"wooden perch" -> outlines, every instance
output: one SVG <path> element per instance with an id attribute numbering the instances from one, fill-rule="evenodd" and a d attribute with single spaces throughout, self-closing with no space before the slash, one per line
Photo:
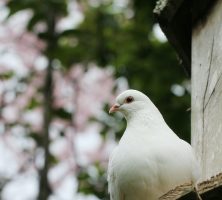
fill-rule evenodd
<path id="1" fill-rule="evenodd" d="M 176 199 L 183 200 L 196 200 L 196 195 L 191 184 L 189 183 L 185 184 L 184 184 L 175 188 L 176 189 L 171 190 L 167 193 L 161 197 L 160 198 L 159 200 L 178 200 Z"/>
<path id="2" fill-rule="evenodd" d="M 203 200 L 217 200 L 222 199 L 222 173 L 212 177 L 208 180 L 200 183 L 199 185 L 198 183 L 198 192 Z M 197 195 L 196 194 L 193 190 L 193 188 L 191 184 L 186 184 L 179 186 L 174 189 L 170 191 L 166 194 L 159 198 L 159 200 L 195 200 L 197 199 Z"/>
<path id="3" fill-rule="evenodd" d="M 219 174 L 210 178 L 210 179 L 199 184 L 199 193 L 200 193 L 203 200 L 217 200 L 222 199 L 222 173 L 219 173 Z"/>

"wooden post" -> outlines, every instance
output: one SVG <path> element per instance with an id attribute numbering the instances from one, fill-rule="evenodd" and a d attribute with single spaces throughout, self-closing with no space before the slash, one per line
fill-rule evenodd
<path id="1" fill-rule="evenodd" d="M 222 170 L 222 20 L 222 1 L 217 1 L 200 23 L 194 27 L 192 35 L 192 118 L 191 122 L 192 132 L 192 145 L 194 148 L 201 165 L 202 170 L 201 175 L 201 181 L 209 178 L 214 175 L 219 174 Z"/>
<path id="2" fill-rule="evenodd" d="M 221 199 L 222 195 L 222 20 L 222 1 L 214 0 L 196 0 L 192 2 L 184 0 L 159 0 L 154 10 L 156 18 L 169 41 L 173 45 L 184 65 L 189 75 L 192 70 L 192 91 L 191 95 L 192 101 L 192 118 L 191 122 L 192 130 L 191 142 L 201 167 L 201 177 L 198 186 L 198 192 L 203 200 L 210 200 Z M 196 199 L 195 193 L 192 191 L 192 185 L 185 184 L 177 187 L 161 197 L 160 199 L 167 200 L 177 199 L 180 200 L 189 200 Z M 190 54 L 189 44 L 191 39 L 189 30 L 192 30 L 192 57 Z M 190 23 L 192 17 L 192 27 Z"/>

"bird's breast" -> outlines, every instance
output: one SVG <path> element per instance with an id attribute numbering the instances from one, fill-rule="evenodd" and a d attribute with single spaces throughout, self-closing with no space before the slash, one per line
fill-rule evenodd
<path id="1" fill-rule="evenodd" d="M 122 191 L 129 196 L 133 199 L 142 199 L 140 200 L 146 199 L 152 195 L 155 195 L 155 190 L 158 183 L 157 176 L 157 170 L 156 163 L 149 154 L 148 152 L 145 152 L 141 149 L 135 149 L 132 145 L 129 149 L 125 149 L 120 147 L 119 151 L 116 152 L 116 157 L 113 158 L 113 169 L 116 179 L 116 183 L 121 191 Z M 156 192 L 156 195 L 159 194 L 159 192 Z M 132 197 L 135 196 L 135 198 Z"/>
<path id="2" fill-rule="evenodd" d="M 156 168 L 155 166 L 156 162 L 155 161 L 154 155 L 152 152 L 152 148 L 146 141 L 141 139 L 142 138 L 134 138 L 134 140 L 132 140 L 122 141 L 119 146 L 116 154 L 113 161 L 115 163 L 116 169 L 121 177 L 126 177 L 127 179 L 131 179 L 135 180 L 137 178 L 144 177 L 146 176 L 148 171 L 152 173 L 156 173 L 151 171 Z"/>
<path id="3" fill-rule="evenodd" d="M 123 140 L 119 145 L 112 160 L 112 170 L 116 177 L 115 182 L 122 191 L 139 191 L 149 196 L 152 195 L 156 196 L 164 193 L 168 191 L 178 185 L 191 181 L 191 156 L 185 145 L 175 140 L 163 142 L 162 141 L 160 145 L 160 140 L 153 138 L 150 140 L 141 139 L 137 140 L 138 139 L 132 140 L 130 137 L 130 140 Z M 142 197 L 139 199 L 143 199 Z"/>

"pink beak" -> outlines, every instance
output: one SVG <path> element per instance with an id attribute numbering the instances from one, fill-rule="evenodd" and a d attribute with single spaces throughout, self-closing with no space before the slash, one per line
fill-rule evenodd
<path id="1" fill-rule="evenodd" d="M 120 105 L 119 104 L 115 104 L 110 108 L 109 113 L 109 114 L 113 113 L 119 110 Z"/>

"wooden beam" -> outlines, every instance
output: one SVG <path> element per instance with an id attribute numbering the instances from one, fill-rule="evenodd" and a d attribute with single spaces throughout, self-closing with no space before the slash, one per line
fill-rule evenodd
<path id="1" fill-rule="evenodd" d="M 191 73 L 191 20 L 190 5 L 190 1 L 184 0 L 158 0 L 155 8 L 153 12 L 158 23 L 168 39 L 168 40 L 178 53 L 181 64 L 184 66 L 185 70 L 190 77 Z"/>
<path id="2" fill-rule="evenodd" d="M 212 177 L 208 180 L 200 183 L 199 185 L 198 183 L 198 192 L 203 200 L 217 200 L 222 199 L 222 173 Z M 193 191 L 193 188 L 191 184 L 185 184 L 180 186 L 179 186 L 174 189 L 170 191 L 166 194 L 159 198 L 159 200 L 197 200 L 197 196 L 196 192 Z"/>
<path id="3" fill-rule="evenodd" d="M 192 184 L 188 183 L 177 187 L 174 189 L 170 191 L 161 197 L 160 198 L 159 200 L 177 200 L 175 199 L 182 200 L 196 200 L 196 194 L 193 190 Z"/>

